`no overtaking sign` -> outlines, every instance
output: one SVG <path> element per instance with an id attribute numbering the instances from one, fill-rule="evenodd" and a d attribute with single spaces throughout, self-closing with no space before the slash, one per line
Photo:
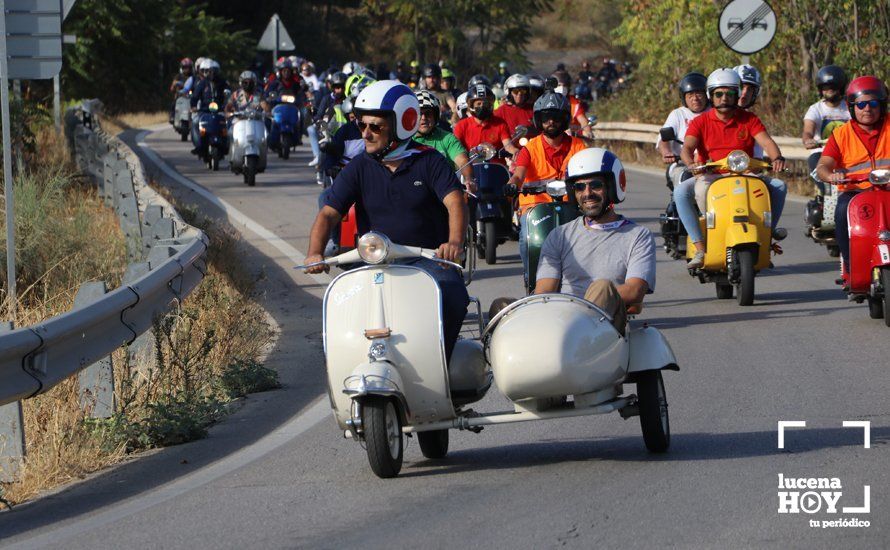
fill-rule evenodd
<path id="1" fill-rule="evenodd" d="M 776 31 L 776 15 L 768 3 L 762 0 L 733 0 L 723 10 L 719 19 L 718 27 L 721 38 L 728 47 L 739 54 L 748 55 L 755 53 L 767 47 L 775 35 Z"/>

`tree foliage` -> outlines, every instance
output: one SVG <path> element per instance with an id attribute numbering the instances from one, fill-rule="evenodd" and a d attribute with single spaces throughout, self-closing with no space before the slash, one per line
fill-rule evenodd
<path id="1" fill-rule="evenodd" d="M 762 71 L 765 80 L 756 111 L 769 122 L 774 133 L 798 134 L 805 107 L 817 99 L 813 79 L 819 67 L 831 63 L 843 66 L 850 76 L 869 74 L 885 77 L 890 61 L 890 5 L 884 0 L 774 0 L 770 3 L 776 13 L 779 26 L 776 36 L 767 48 L 751 56 L 749 62 Z M 659 124 L 668 110 L 678 103 L 675 84 L 684 73 L 695 70 L 707 74 L 716 67 L 740 65 L 741 58 L 722 43 L 717 28 L 717 20 L 725 2 L 692 0 L 624 0 L 622 10 L 622 22 L 613 35 L 617 43 L 626 47 L 640 61 L 632 93 L 618 100 L 621 104 L 617 111 L 626 111 L 626 116 Z"/>

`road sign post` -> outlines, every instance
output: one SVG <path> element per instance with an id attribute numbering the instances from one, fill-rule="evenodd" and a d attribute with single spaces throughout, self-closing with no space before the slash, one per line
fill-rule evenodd
<path id="1" fill-rule="evenodd" d="M 734 0 L 725 6 L 718 20 L 718 31 L 725 45 L 735 52 L 747 57 L 767 47 L 775 36 L 777 23 L 776 16 L 770 5 L 763 0 Z"/>

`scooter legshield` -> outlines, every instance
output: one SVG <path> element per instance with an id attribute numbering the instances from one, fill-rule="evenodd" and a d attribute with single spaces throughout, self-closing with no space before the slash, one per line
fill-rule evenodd
<path id="1" fill-rule="evenodd" d="M 423 270 L 412 266 L 384 265 L 361 267 L 341 274 L 329 285 L 324 298 L 324 342 L 329 387 L 336 418 L 342 430 L 348 428 L 346 422 L 350 417 L 351 398 L 343 393 L 344 384 L 359 366 L 368 362 L 371 344 L 383 341 L 385 348 L 385 359 L 397 369 L 403 385 L 400 389 L 404 396 L 408 407 L 406 414 L 411 425 L 454 418 L 444 354 L 440 289 L 434 279 Z M 372 341 L 365 337 L 365 330 L 385 328 L 391 331 L 390 337 Z"/>
<path id="2" fill-rule="evenodd" d="M 538 204 L 529 209 L 526 221 L 528 225 L 527 239 L 528 247 L 528 280 L 533 286 L 536 279 L 536 273 L 540 258 L 541 247 L 551 231 L 557 227 L 569 223 L 580 215 L 580 211 L 575 204 L 567 202 L 553 203 L 555 202 Z"/>
<path id="3" fill-rule="evenodd" d="M 771 245 L 771 228 L 764 225 L 764 214 L 772 212 L 766 183 L 757 177 L 731 174 L 712 182 L 708 190 L 706 211 L 714 214 L 714 228 L 706 228 L 706 218 L 700 219 L 701 229 L 707 236 L 707 250 L 704 266 L 705 271 L 725 272 L 727 268 L 726 261 L 726 250 L 732 248 L 758 246 L 758 255 L 755 269 L 759 270 L 769 268 Z M 690 238 L 687 242 L 687 257 L 691 257 L 695 250 Z"/>
<path id="4" fill-rule="evenodd" d="M 874 187 L 856 195 L 850 201 L 847 213 L 850 237 L 850 290 L 854 293 L 863 293 L 868 292 L 872 280 L 874 268 L 890 264 L 890 243 L 882 242 L 877 238 L 878 232 L 888 229 L 890 221 L 890 191 Z"/>

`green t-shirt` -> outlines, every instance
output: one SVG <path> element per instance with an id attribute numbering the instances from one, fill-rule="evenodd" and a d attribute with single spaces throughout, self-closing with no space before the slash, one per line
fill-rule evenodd
<path id="1" fill-rule="evenodd" d="M 423 136 L 418 133 L 412 138 L 414 141 L 433 148 L 440 152 L 450 163 L 452 168 L 456 168 L 455 160 L 458 155 L 463 154 L 467 155 L 467 151 L 461 143 L 453 134 L 437 127 L 429 135 Z"/>

